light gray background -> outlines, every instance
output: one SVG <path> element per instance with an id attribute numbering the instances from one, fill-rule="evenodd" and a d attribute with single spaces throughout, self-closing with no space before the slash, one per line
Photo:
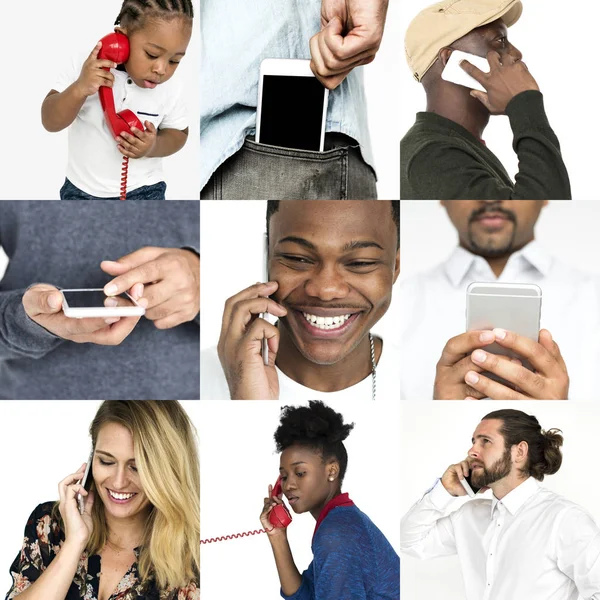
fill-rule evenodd
<path id="1" fill-rule="evenodd" d="M 266 230 L 266 201 L 201 201 L 201 246 L 202 250 L 201 287 L 201 349 L 217 345 L 221 328 L 221 322 L 225 301 L 230 297 L 259 281 L 263 281 L 263 235 Z M 399 328 L 399 298 L 396 292 L 386 315 L 373 327 L 373 332 L 397 345 Z M 344 210 L 342 203 L 339 210 Z"/>
<path id="2" fill-rule="evenodd" d="M 41 104 L 72 53 L 88 48 L 90 53 L 99 39 L 114 30 L 113 24 L 122 4 L 122 0 L 106 0 L 94 2 L 82 2 L 78 0 L 63 0 L 58 3 L 41 0 L 32 0 L 25 4 L 18 2 L 6 2 L 3 6 L 3 32 L 0 38 L 0 50 L 5 59 L 3 78 L 3 92 L 0 96 L 0 112 L 3 116 L 2 130 L 4 140 L 1 164 L 4 176 L 0 199 L 57 199 L 65 178 L 67 158 L 67 130 L 57 133 L 46 132 L 41 123 Z M 189 121 L 189 138 L 184 148 L 174 155 L 163 159 L 168 199 L 199 199 L 199 100 L 200 96 L 199 75 L 200 51 L 199 0 L 194 0 L 195 17 L 193 34 L 185 56 L 177 70 L 176 77 L 181 77 L 186 87 Z"/>
<path id="3" fill-rule="evenodd" d="M 564 5 L 557 0 L 534 2 L 524 0 L 524 10 L 518 22 L 508 29 L 508 39 L 523 53 L 523 58 L 544 96 L 544 102 L 549 121 L 560 142 L 561 150 L 570 178 L 573 198 L 592 199 L 597 197 L 597 167 L 594 153 L 588 151 L 592 140 L 598 137 L 600 127 L 595 119 L 590 119 L 578 94 L 578 82 L 587 81 L 589 64 L 583 57 L 595 56 L 596 24 L 600 16 L 600 3 L 585 3 L 585 19 L 579 10 L 564 10 Z M 417 112 L 425 110 L 426 98 L 421 84 L 415 81 L 403 53 L 398 53 L 400 85 L 402 101 L 400 124 L 401 139 L 414 123 Z M 502 162 L 513 180 L 518 168 L 517 158 L 512 148 L 512 133 L 507 116 L 493 116 L 484 132 L 486 144 Z M 433 4 L 435 0 L 414 0 L 402 3 L 399 14 L 399 33 L 403 41 L 409 23 L 424 8 Z M 553 37 L 556 33 L 560 35 L 561 44 L 578 49 L 575 53 L 551 51 Z"/>
<path id="4" fill-rule="evenodd" d="M 584 271 L 600 273 L 600 238 L 597 231 L 597 225 L 600 218 L 600 203 L 596 201 L 551 201 L 542 211 L 535 230 L 536 238 L 546 250 L 563 262 Z M 458 236 L 447 215 L 446 209 L 437 201 L 402 200 L 401 205 L 401 278 L 406 278 L 418 272 L 429 269 L 446 260 L 458 243 Z"/>
<path id="5" fill-rule="evenodd" d="M 558 473 L 545 479 L 542 485 L 589 510 L 596 522 L 600 523 L 600 484 L 594 473 L 594 455 L 590 453 L 592 443 L 597 437 L 597 425 L 600 420 L 600 407 L 590 404 L 575 404 L 567 402 L 536 401 L 510 402 L 461 402 L 449 401 L 431 403 L 403 402 L 401 408 L 400 435 L 400 464 L 397 472 L 402 483 L 399 510 L 401 516 L 430 489 L 438 477 L 442 476 L 447 467 L 464 459 L 471 447 L 471 437 L 481 418 L 490 412 L 504 408 L 517 409 L 536 416 L 544 429 L 559 428 L 564 433 L 563 464 Z M 454 556 L 422 561 L 402 555 L 401 598 L 408 600 L 429 600 L 434 597 L 449 600 L 464 600 L 464 587 L 458 558 Z"/>
<path id="6" fill-rule="evenodd" d="M 275 452 L 273 435 L 279 423 L 280 406 L 278 402 L 261 401 L 229 403 L 206 401 L 200 403 L 201 477 L 201 540 L 260 529 L 259 517 L 269 484 L 274 485 L 279 472 L 279 456 Z M 399 494 L 402 480 L 397 477 L 398 455 L 399 406 L 344 401 L 330 403 L 331 408 L 342 413 L 345 422 L 355 422 L 355 427 L 345 442 L 349 458 L 347 474 L 342 488 L 382 531 L 398 553 L 400 515 L 393 506 Z M 263 534 L 201 545 L 202 594 L 206 599 L 237 600 L 241 597 L 252 599 L 274 599 L 279 597 L 279 580 L 269 541 Z M 300 572 L 304 571 L 312 559 L 311 540 L 316 522 L 309 513 L 296 515 L 292 513 L 293 520 L 288 529 L 288 535 L 295 562 Z"/>
<path id="7" fill-rule="evenodd" d="M 0 596 L 4 597 L 12 583 L 8 569 L 20 551 L 27 519 L 38 504 L 58 499 L 58 483 L 71 473 L 75 472 L 88 458 L 91 446 L 88 428 L 102 402 L 96 401 L 1 401 L 0 406 L 0 441 L 1 471 L 4 491 L 0 501 L 3 537 L 0 547 Z M 180 401 L 198 432 L 200 424 L 199 401 Z"/>

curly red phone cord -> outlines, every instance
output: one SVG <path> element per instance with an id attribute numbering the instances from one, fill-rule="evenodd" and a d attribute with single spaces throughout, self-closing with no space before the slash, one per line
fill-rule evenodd
<path id="1" fill-rule="evenodd" d="M 240 533 L 213 538 L 206 539 L 204 540 L 200 540 L 200 544 L 204 544 L 216 542 L 230 540 L 237 538 L 242 538 L 248 536 L 255 535 L 267 532 L 263 529 L 260 530 L 256 530 L 248 532 Z"/>
<path id="2" fill-rule="evenodd" d="M 120 200 L 126 200 L 127 190 L 127 182 L 129 161 L 129 157 L 125 156 L 124 155 L 123 159 L 121 175 L 120 198 Z"/>

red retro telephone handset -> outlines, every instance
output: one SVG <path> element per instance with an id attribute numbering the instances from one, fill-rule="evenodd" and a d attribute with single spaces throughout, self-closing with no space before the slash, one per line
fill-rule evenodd
<path id="1" fill-rule="evenodd" d="M 269 515 L 269 520 L 273 527 L 274 528 L 285 528 L 292 522 L 292 518 L 288 510 L 284 504 L 274 506 Z M 204 544 L 227 540 L 265 533 L 265 529 L 261 529 L 248 532 L 240 533 L 214 538 L 205 539 L 200 541 L 201 544 Z M 282 492 L 281 481 L 281 475 L 277 480 L 271 494 L 272 497 L 280 495 Z"/>
<path id="2" fill-rule="evenodd" d="M 113 90 L 106 86 L 101 86 L 98 93 L 107 124 L 115 139 L 123 132 L 131 133 L 131 128 L 135 127 L 144 132 L 144 126 L 133 111 L 127 109 L 117 113 L 115 109 Z M 129 41 L 126 35 L 118 32 L 112 32 L 101 39 L 102 45 L 98 55 L 99 59 L 110 60 L 118 64 L 126 62 L 129 56 Z M 122 169 L 120 195 L 121 201 L 126 199 L 127 178 L 129 158 L 124 156 Z M 109 68 L 103 67 L 108 72 Z"/>

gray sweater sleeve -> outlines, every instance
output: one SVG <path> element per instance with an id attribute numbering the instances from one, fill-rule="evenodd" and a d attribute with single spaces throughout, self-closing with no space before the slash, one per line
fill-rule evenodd
<path id="1" fill-rule="evenodd" d="M 55 336 L 29 318 L 25 312 L 22 303 L 22 298 L 26 290 L 0 291 L 0 360 L 26 358 L 39 359 L 54 349 L 65 340 Z"/>

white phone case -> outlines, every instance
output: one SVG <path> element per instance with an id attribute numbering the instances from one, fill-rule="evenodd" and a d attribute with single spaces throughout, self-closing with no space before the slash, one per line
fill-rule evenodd
<path id="1" fill-rule="evenodd" d="M 63 295 L 63 301 L 62 305 L 64 316 L 71 318 L 105 318 L 135 316 L 143 316 L 145 313 L 145 308 L 138 305 L 136 301 L 129 294 L 125 292 L 125 294 L 135 306 L 115 307 L 70 307 L 64 295 L 65 292 L 103 292 L 103 288 L 91 288 L 89 289 L 68 289 L 60 290 Z"/>
<path id="2" fill-rule="evenodd" d="M 476 495 L 468 483 L 466 479 L 459 479 L 459 480 L 466 492 L 469 497 L 474 498 Z"/>
<path id="3" fill-rule="evenodd" d="M 458 50 L 453 51 L 442 73 L 442 79 L 468 88 L 486 92 L 486 89 L 466 72 L 459 64 L 464 58 L 481 70 L 487 73 L 490 71 L 490 66 L 486 58 L 481 57 Z"/>

